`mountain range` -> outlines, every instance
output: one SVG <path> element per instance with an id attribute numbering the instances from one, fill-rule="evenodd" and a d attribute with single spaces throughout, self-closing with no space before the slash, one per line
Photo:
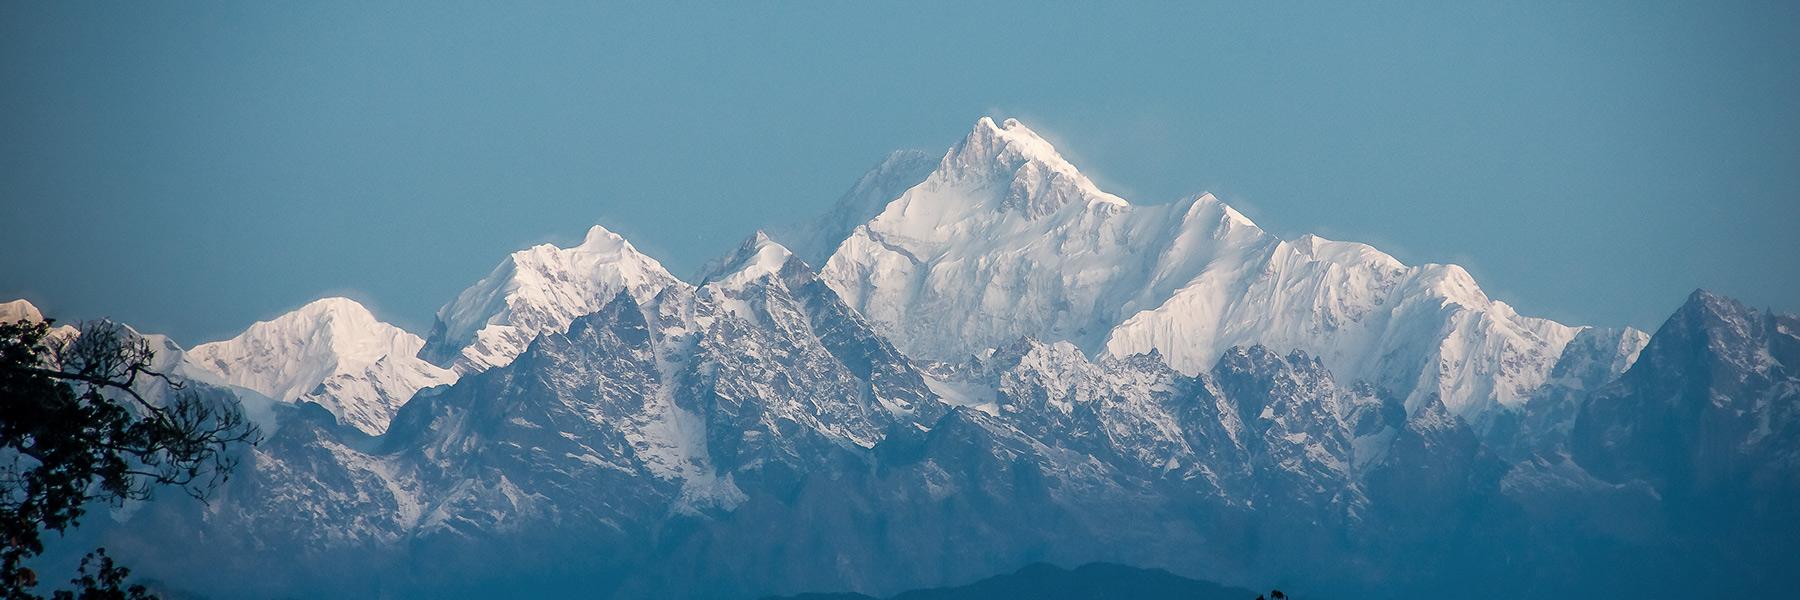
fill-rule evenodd
<path id="1" fill-rule="evenodd" d="M 1407 265 L 1367 245 L 1310 236 L 1281 240 L 1210 194 L 1161 205 L 1134 204 L 1099 188 L 1023 123 L 984 118 L 943 155 L 898 151 L 866 175 L 822 218 L 755 236 L 687 282 L 600 225 L 569 249 L 545 244 L 516 252 L 443 307 L 425 338 L 382 322 L 354 301 L 332 297 L 187 351 L 164 338 L 166 364 L 201 385 L 237 394 L 270 435 L 209 504 L 171 497 L 118 509 L 82 534 L 168 589 L 203 596 L 463 597 L 576 593 L 589 596 L 742 598 L 808 592 L 891 593 L 976 580 L 1033 563 L 1120 563 L 1251 588 L 1281 587 L 1326 597 L 1410 597 L 1444 589 L 1459 597 L 1678 596 L 1792 587 L 1800 542 L 1800 372 L 1800 322 L 1698 290 L 1653 334 L 1525 317 L 1487 294 L 1457 265 Z M 20 301 L 0 306 L 7 318 L 42 318 Z"/>

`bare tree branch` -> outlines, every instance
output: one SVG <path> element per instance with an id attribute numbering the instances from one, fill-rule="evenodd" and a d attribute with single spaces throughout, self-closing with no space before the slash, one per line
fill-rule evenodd
<path id="1" fill-rule="evenodd" d="M 240 446 L 261 442 L 260 429 L 245 417 L 235 398 L 220 392 L 203 393 L 153 368 L 155 353 L 146 340 L 118 324 L 102 321 L 81 324 L 78 336 L 49 336 L 49 322 L 0 323 L 0 456 L 11 456 L 11 464 L 0 469 L 0 598 L 29 598 L 37 577 L 21 563 L 43 551 L 41 532 L 76 527 L 88 503 L 147 499 L 157 487 L 174 486 L 203 501 L 226 480 L 237 464 Z M 127 572 L 100 553 L 98 575 L 74 581 L 118 584 Z"/>

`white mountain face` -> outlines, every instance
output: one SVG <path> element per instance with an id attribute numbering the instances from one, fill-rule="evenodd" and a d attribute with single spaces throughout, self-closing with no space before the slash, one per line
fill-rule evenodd
<path id="1" fill-rule="evenodd" d="M 0 321 L 9 323 L 18 321 L 41 322 L 44 318 L 42 314 L 30 301 L 22 299 L 18 299 L 0 304 Z"/>
<path id="2" fill-rule="evenodd" d="M 596 224 L 579 245 L 565 249 L 546 243 L 513 253 L 485 277 L 438 311 L 437 321 L 422 354 L 429 361 L 465 374 L 508 364 L 538 335 L 565 330 L 575 318 L 594 312 L 623 290 L 641 303 L 647 302 L 664 288 L 678 281 L 659 262 L 642 254 L 621 237 Z"/>
<path id="3" fill-rule="evenodd" d="M 1230 347 L 1257 345 L 1315 355 L 1344 380 L 1367 380 L 1415 410 L 1435 393 L 1451 412 L 1481 427 L 1495 410 L 1516 409 L 1541 384 L 1577 328 L 1522 315 L 1483 294 L 1468 273 L 1455 265 L 1408 266 L 1369 246 L 1308 236 L 1282 241 L 1209 194 L 1166 205 L 1135 205 L 1099 189 L 1038 136 L 1014 119 L 1000 124 L 983 117 L 968 137 L 949 151 L 924 181 L 900 194 L 870 221 L 854 230 L 825 263 L 821 277 L 914 357 L 953 360 L 1024 336 L 1070 341 L 1091 355 L 1123 356 L 1157 350 L 1175 369 L 1191 374 L 1209 368 Z"/>
<path id="4" fill-rule="evenodd" d="M 425 341 L 398 327 L 379 321 L 362 305 L 346 298 L 320 299 L 269 321 L 258 322 L 232 339 L 198 345 L 186 354 L 188 362 L 227 383 L 287 402 L 311 401 L 322 405 L 342 422 L 375 436 L 385 431 L 394 413 L 419 389 L 452 383 L 458 378 L 454 372 L 431 364 L 417 357 Z"/>
<path id="5" fill-rule="evenodd" d="M 808 222 L 794 226 L 777 229 L 771 233 L 810 265 L 822 266 L 834 251 L 855 229 L 876 216 L 896 197 L 924 180 L 938 165 L 938 155 L 918 150 L 902 150 L 893 152 L 859 179 L 853 187 L 836 201 L 830 211 Z"/>
<path id="6" fill-rule="evenodd" d="M 24 299 L 18 299 L 0 304 L 0 323 L 11 323 L 19 321 L 26 321 L 34 323 L 43 321 L 45 317 L 35 305 Z M 54 326 L 50 333 L 51 337 L 74 335 L 78 333 L 76 329 L 66 323 Z"/>

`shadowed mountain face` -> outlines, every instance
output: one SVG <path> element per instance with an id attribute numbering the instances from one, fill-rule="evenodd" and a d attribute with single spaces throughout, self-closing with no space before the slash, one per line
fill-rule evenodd
<path id="1" fill-rule="evenodd" d="M 625 293 L 560 334 L 542 336 L 508 366 L 465 377 L 408 402 L 383 438 L 367 438 L 316 407 L 279 411 L 281 425 L 213 505 L 153 502 L 99 537 L 171 588 L 223 596 L 272 594 L 415 597 L 577 592 L 600 596 L 733 598 L 837 589 L 889 596 L 925 583 L 969 581 L 1040 560 L 1072 565 L 1100 561 L 1165 568 L 1188 576 L 1253 584 L 1273 580 L 1314 596 L 1385 597 L 1459 588 L 1468 597 L 1534 597 L 1624 590 L 1657 598 L 1670 591 L 1746 589 L 1783 581 L 1794 522 L 1791 432 L 1793 317 L 1764 314 L 1700 293 L 1658 332 L 1630 372 L 1583 398 L 1567 448 L 1506 459 L 1437 402 L 1413 413 L 1364 384 L 1341 384 L 1316 358 L 1255 347 L 1229 350 L 1206 374 L 1182 375 L 1153 355 L 1092 360 L 1071 345 L 1025 339 L 959 363 L 913 364 L 845 306 L 797 259 L 772 264 L 751 263 L 699 287 L 671 287 L 644 305 Z M 217 580 L 218 572 L 258 573 L 254 579 Z M 1013 578 L 1065 576 L 1029 569 Z"/>
<path id="2" fill-rule="evenodd" d="M 1645 534 L 1668 537 L 1668 554 L 1656 557 L 1664 565 L 1663 588 L 1722 577 L 1745 582 L 1781 583 L 1790 589 L 1800 581 L 1793 560 L 1800 545 L 1800 431 L 1800 317 L 1757 311 L 1730 299 L 1700 290 L 1658 330 L 1634 367 L 1616 382 L 1594 394 L 1584 405 L 1571 433 L 1572 460 L 1598 480 L 1616 486 L 1643 486 L 1654 490 L 1656 503 L 1634 503 L 1623 510 Z"/>
<path id="3" fill-rule="evenodd" d="M 806 253 L 828 256 L 822 270 L 760 233 L 693 283 L 679 281 L 618 236 L 596 227 L 578 247 L 519 251 L 440 311 L 437 331 L 423 342 L 348 307 L 276 320 L 207 353 L 203 370 L 166 342 L 171 371 L 228 376 L 259 409 L 269 436 L 210 505 L 173 498 L 123 508 L 83 529 L 83 550 L 99 543 L 166 589 L 220 597 L 469 597 L 554 595 L 721 598 L 836 591 L 889 595 L 1011 572 L 1029 564 L 1121 563 L 1231 584 L 1274 582 L 1311 597 L 1710 596 L 1800 586 L 1800 406 L 1800 323 L 1699 291 L 1656 333 L 1578 328 L 1514 314 L 1452 265 L 1406 266 L 1360 243 L 1276 239 L 1209 195 L 1176 205 L 1140 208 L 1099 190 L 1022 124 L 986 121 L 931 169 L 916 155 L 896 155 L 845 197 L 836 216 L 814 224 Z M 1169 582 L 1165 573 L 1034 568 L 997 581 L 1079 592 L 1091 581 Z"/>
<path id="4" fill-rule="evenodd" d="M 1792 385 L 1800 375 L 1800 318 L 1752 310 L 1736 301 L 1702 291 L 1695 293 L 1644 348 L 1636 368 L 1586 403 L 1573 434 L 1574 457 L 1597 476 L 1609 480 L 1645 479 L 1664 492 L 1685 500 L 1702 501 L 1740 484 L 1794 485 L 1793 473 L 1800 464 L 1793 442 L 1800 433 L 1800 390 Z"/>
<path id="5" fill-rule="evenodd" d="M 1046 564 L 1032 564 L 1012 573 L 991 577 L 966 585 L 909 591 L 892 596 L 888 600 L 987 600 L 1005 598 L 1029 598 L 1043 600 L 1109 600 L 1119 598 L 1150 600 L 1248 600 L 1257 596 L 1255 592 L 1177 576 L 1161 569 L 1141 569 L 1106 563 L 1092 563 L 1070 570 Z M 875 600 L 873 596 L 845 592 L 841 594 L 804 594 L 767 600 Z"/>

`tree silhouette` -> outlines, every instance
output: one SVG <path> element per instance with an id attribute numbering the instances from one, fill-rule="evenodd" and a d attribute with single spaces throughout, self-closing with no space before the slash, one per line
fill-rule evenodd
<path id="1" fill-rule="evenodd" d="M 174 486 L 201 500 L 225 480 L 236 463 L 233 444 L 260 442 L 260 433 L 232 398 L 200 394 L 152 368 L 154 354 L 146 340 L 116 324 L 102 320 L 83 324 L 75 335 L 53 334 L 50 321 L 0 323 L 0 599 L 36 598 L 37 575 L 22 563 L 43 552 L 42 532 L 75 528 L 91 502 L 106 502 L 118 507 L 128 500 L 148 499 L 157 486 Z M 57 598 L 109 599 L 148 598 L 142 587 L 120 588 L 129 572 L 99 550 L 82 561 L 81 574 L 71 581 L 80 592 L 57 592 Z"/>
<path id="2" fill-rule="evenodd" d="M 59 590 L 53 594 L 54 600 L 149 600 L 154 598 L 143 585 L 128 585 L 124 583 L 130 572 L 127 568 L 117 566 L 102 548 L 83 557 L 77 578 L 69 580 L 79 592 Z"/>

